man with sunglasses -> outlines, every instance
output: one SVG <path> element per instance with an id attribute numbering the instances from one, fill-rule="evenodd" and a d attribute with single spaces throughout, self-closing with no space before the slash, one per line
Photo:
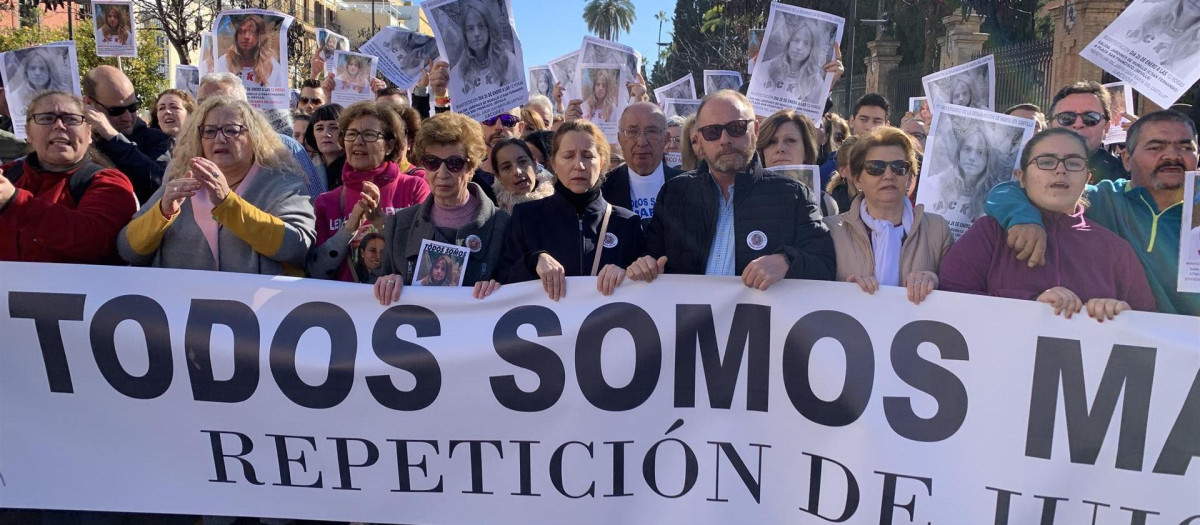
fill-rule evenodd
<path id="1" fill-rule="evenodd" d="M 667 181 L 659 194 L 647 233 L 647 254 L 630 265 L 626 275 L 633 280 L 653 281 L 660 273 L 718 275 L 740 275 L 746 286 L 764 291 L 783 278 L 831 280 L 835 277 L 835 259 L 833 242 L 812 192 L 803 184 L 784 175 L 765 170 L 755 152 L 756 135 L 754 110 L 746 97 L 736 91 L 724 90 L 705 96 L 697 114 L 698 146 L 708 162 L 700 168 Z"/>
<path id="2" fill-rule="evenodd" d="M 83 99 L 86 105 L 85 117 L 94 131 L 94 146 L 112 161 L 116 168 L 128 176 L 140 202 L 147 202 L 159 188 L 174 145 L 174 139 L 159 130 L 150 127 L 136 115 L 142 103 L 132 83 L 124 73 L 115 67 L 103 65 L 90 70 L 83 78 L 82 85 Z"/>
<path id="3" fill-rule="evenodd" d="M 307 115 L 311 115 L 317 108 L 325 104 L 325 96 L 321 86 L 321 81 L 314 79 L 307 79 L 302 82 L 297 109 Z"/>
<path id="4" fill-rule="evenodd" d="M 1095 81 L 1081 81 L 1070 84 L 1058 91 L 1054 97 L 1050 109 L 1050 128 L 1062 127 L 1070 129 L 1084 138 L 1088 148 L 1089 158 L 1089 167 L 1093 183 L 1102 180 L 1116 180 L 1130 177 L 1120 160 L 1110 154 L 1102 147 L 1104 138 L 1111 126 L 1111 98 L 1107 89 Z"/>

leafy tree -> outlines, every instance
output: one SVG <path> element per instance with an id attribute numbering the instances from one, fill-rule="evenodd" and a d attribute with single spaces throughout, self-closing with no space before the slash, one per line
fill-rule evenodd
<path id="1" fill-rule="evenodd" d="M 602 38 L 617 42 L 621 32 L 629 33 L 636 18 L 636 12 L 635 7 L 631 0 L 587 0 L 583 13 L 583 17 L 590 31 Z"/>
<path id="2" fill-rule="evenodd" d="M 217 12 L 215 3 L 210 0 L 133 0 L 140 27 L 153 27 L 159 29 L 176 52 L 182 64 L 190 64 L 190 52 L 199 47 L 202 33 L 210 30 L 214 17 Z"/>

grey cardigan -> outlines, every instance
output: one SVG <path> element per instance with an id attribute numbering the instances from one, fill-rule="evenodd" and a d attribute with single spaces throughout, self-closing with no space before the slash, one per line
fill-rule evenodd
<path id="1" fill-rule="evenodd" d="M 273 275 L 303 275 L 307 253 L 315 238 L 315 214 L 302 176 L 278 169 L 259 166 L 260 171 L 240 195 L 232 194 L 212 211 L 219 225 L 218 234 L 219 263 L 215 258 L 199 226 L 194 219 L 191 199 L 184 201 L 180 212 L 168 222 L 159 211 L 159 203 L 165 186 L 158 189 L 149 201 L 136 213 L 133 221 L 122 230 L 118 238 L 118 250 L 122 258 L 133 265 L 185 269 L 195 269 Z M 273 217 L 261 216 L 260 211 Z"/>

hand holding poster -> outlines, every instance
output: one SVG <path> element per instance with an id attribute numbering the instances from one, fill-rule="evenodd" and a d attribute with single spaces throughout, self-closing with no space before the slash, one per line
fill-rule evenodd
<path id="1" fill-rule="evenodd" d="M 665 109 L 665 99 L 697 99 L 693 76 L 689 74 L 654 90 L 655 98 Z"/>
<path id="2" fill-rule="evenodd" d="M 189 93 L 194 99 L 197 97 L 200 80 L 199 67 L 192 65 L 175 65 L 174 87 Z"/>
<path id="3" fill-rule="evenodd" d="M 1167 108 L 1179 100 L 1200 77 L 1200 0 L 1134 0 L 1121 15 L 1100 33 L 1079 55 L 1120 79 L 1161 107 Z"/>
<path id="4" fill-rule="evenodd" d="M 707 95 L 723 89 L 728 89 L 738 91 L 742 84 L 742 76 L 739 72 L 724 70 L 703 70 L 704 80 L 704 93 Z"/>
<path id="5" fill-rule="evenodd" d="M 1181 228 L 1180 256 L 1178 264 L 1178 275 L 1177 290 L 1183 292 L 1200 293 L 1200 172 L 1187 172 L 1185 178 Z"/>
<path id="6" fill-rule="evenodd" d="M 347 106 L 356 102 L 373 100 L 375 96 L 371 89 L 371 79 L 375 78 L 376 66 L 376 58 L 370 55 L 341 51 L 335 51 L 332 62 L 336 64 L 335 86 L 331 94 L 331 102 Z"/>
<path id="7" fill-rule="evenodd" d="M 512 17 L 511 0 L 429 0 L 422 4 L 429 17 L 441 55 L 450 65 L 449 93 L 453 110 L 480 121 L 499 115 L 525 103 L 528 99 L 524 74 L 523 54 Z"/>
<path id="8" fill-rule="evenodd" d="M 95 37 L 96 55 L 102 57 L 137 57 L 137 45 L 133 20 L 133 5 L 131 0 L 96 0 L 92 1 L 94 31 Z"/>
<path id="9" fill-rule="evenodd" d="M 844 19 L 830 14 L 773 2 L 760 55 L 752 74 L 747 95 L 757 115 L 766 116 L 785 109 L 795 110 L 815 122 L 821 121 L 833 81 L 833 73 L 824 72 L 824 66 L 835 59 L 835 48 L 841 40 Z"/>
<path id="10" fill-rule="evenodd" d="M 317 38 L 318 56 L 324 64 L 324 73 L 336 73 L 337 68 L 335 54 L 338 51 L 349 51 L 349 40 L 344 36 L 338 34 L 328 29 L 322 28 L 317 30 Z"/>
<path id="11" fill-rule="evenodd" d="M 75 41 L 62 41 L 0 53 L 0 71 L 6 88 L 4 91 L 16 137 L 20 139 L 26 139 L 26 113 L 29 103 L 37 92 L 44 90 L 59 90 L 79 95 L 81 94 L 79 71 Z"/>
<path id="12" fill-rule="evenodd" d="M 399 88 L 405 90 L 413 89 L 425 68 L 438 57 L 437 41 L 431 36 L 419 33 L 400 27 L 389 26 L 382 29 L 358 50 L 362 53 L 372 55 L 378 58 L 376 65 L 379 71 Z"/>
<path id="13" fill-rule="evenodd" d="M 417 272 L 412 281 L 412 286 L 461 286 L 465 277 L 465 269 L 471 250 L 467 247 L 444 243 L 426 239 L 422 241 L 416 264 Z"/>
<path id="14" fill-rule="evenodd" d="M 574 51 L 549 61 L 548 64 L 555 83 L 562 86 L 563 94 L 562 103 L 564 107 L 570 100 L 581 99 L 581 91 L 578 76 L 578 64 L 581 51 Z"/>
<path id="15" fill-rule="evenodd" d="M 246 89 L 249 102 L 258 109 L 288 109 L 290 100 L 287 65 L 288 47 L 287 34 L 294 17 L 277 12 L 258 9 L 225 10 L 214 19 L 215 47 L 214 51 L 215 67 L 214 72 L 228 72 L 240 77 Z"/>
<path id="16" fill-rule="evenodd" d="M 995 111 L 995 64 L 994 55 L 989 55 L 970 62 L 928 75 L 922 78 L 922 85 L 934 112 L 939 111 L 946 105 L 951 104 L 990 111 Z"/>

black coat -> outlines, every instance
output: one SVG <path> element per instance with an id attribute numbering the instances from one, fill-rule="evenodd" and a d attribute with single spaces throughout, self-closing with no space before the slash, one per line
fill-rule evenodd
<path id="1" fill-rule="evenodd" d="M 129 177 L 140 203 L 148 203 L 161 184 L 175 142 L 173 138 L 159 130 L 148 126 L 139 118 L 129 136 L 119 134 L 108 140 L 104 140 L 97 137 L 94 144 L 97 149 L 113 162 L 114 167 Z"/>
<path id="2" fill-rule="evenodd" d="M 567 191 L 560 187 L 550 197 L 518 204 L 514 209 L 500 263 L 499 280 L 504 284 L 539 279 L 530 263 L 535 262 L 534 254 L 545 251 L 564 267 L 566 276 L 590 276 L 606 202 L 601 195 L 586 207 L 582 215 L 577 214 L 575 208 L 560 192 Z M 629 209 L 613 206 L 607 231 L 616 242 L 615 246 L 605 247 L 601 253 L 600 268 L 612 263 L 624 268 L 644 253 L 645 245 L 640 218 Z"/>
<path id="3" fill-rule="evenodd" d="M 740 275 L 751 261 L 765 255 L 783 254 L 791 260 L 786 278 L 829 280 L 835 279 L 835 255 L 833 242 L 812 192 L 803 184 L 784 175 L 763 169 L 756 155 L 748 170 L 736 175 L 734 185 L 734 203 L 735 274 Z M 712 242 L 716 232 L 720 191 L 706 165 L 666 182 L 658 195 L 654 214 L 646 232 L 648 254 L 656 258 L 666 255 L 666 272 L 676 274 L 704 274 Z M 766 245 L 758 251 L 750 247 L 749 239 L 751 232 L 760 232 L 766 235 Z"/>
<path id="4" fill-rule="evenodd" d="M 612 205 L 632 210 L 632 197 L 628 164 L 624 164 L 607 173 L 602 188 L 603 197 Z M 664 161 L 662 165 L 664 173 L 664 183 L 685 171 L 667 166 Z"/>
<path id="5" fill-rule="evenodd" d="M 1114 156 L 1102 147 L 1092 154 L 1089 159 L 1089 169 L 1092 175 L 1092 179 L 1091 183 L 1096 183 L 1101 180 L 1109 180 L 1114 181 L 1120 179 L 1127 179 L 1131 176 L 1125 169 L 1120 159 Z"/>

